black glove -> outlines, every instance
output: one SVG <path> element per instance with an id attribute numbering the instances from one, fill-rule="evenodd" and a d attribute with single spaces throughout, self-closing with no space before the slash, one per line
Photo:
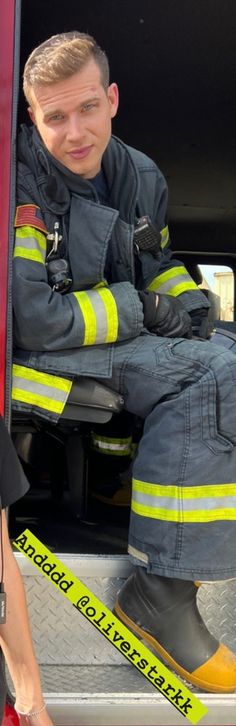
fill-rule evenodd
<path id="1" fill-rule="evenodd" d="M 208 316 L 209 309 L 203 308 L 197 309 L 189 312 L 190 317 L 191 317 L 193 336 L 204 340 L 209 339 L 213 330 L 214 326 L 213 322 L 209 321 Z"/>
<path id="2" fill-rule="evenodd" d="M 192 338 L 192 333 L 191 318 L 178 298 L 175 298 L 165 294 L 158 295 L 158 303 L 156 306 L 156 300 L 157 296 L 155 292 L 143 291 L 139 291 L 139 296 L 143 305 L 144 319 L 144 324 L 147 329 L 156 334 L 165 337 L 181 337 Z"/>

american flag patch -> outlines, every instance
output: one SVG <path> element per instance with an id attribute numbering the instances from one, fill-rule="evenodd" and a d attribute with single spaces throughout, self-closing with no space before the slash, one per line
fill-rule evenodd
<path id="1" fill-rule="evenodd" d="M 15 227 L 19 227 L 27 225 L 31 226 L 47 234 L 47 230 L 44 222 L 42 216 L 40 208 L 38 206 L 31 204 L 24 204 L 26 205 L 21 205 L 16 208 L 16 211 L 14 225 Z"/>

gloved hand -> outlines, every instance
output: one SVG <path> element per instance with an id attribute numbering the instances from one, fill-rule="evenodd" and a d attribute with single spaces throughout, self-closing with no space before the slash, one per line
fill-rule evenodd
<path id="1" fill-rule="evenodd" d="M 139 296 L 143 305 L 144 319 L 144 324 L 147 329 L 156 334 L 165 337 L 181 337 L 192 338 L 192 333 L 191 318 L 178 298 L 163 294 L 158 295 L 154 292 L 144 291 L 139 291 Z"/>
<path id="2" fill-rule="evenodd" d="M 189 314 L 191 318 L 192 326 L 193 336 L 204 340 L 209 339 L 213 330 L 214 326 L 213 322 L 208 320 L 208 309 L 204 308 L 200 308 L 202 309 L 197 309 L 190 312 Z"/>

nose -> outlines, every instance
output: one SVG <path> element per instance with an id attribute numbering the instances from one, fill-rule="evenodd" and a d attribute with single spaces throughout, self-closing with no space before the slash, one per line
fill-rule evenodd
<path id="1" fill-rule="evenodd" d="M 78 141 L 82 139 L 84 135 L 84 132 L 83 121 L 79 115 L 78 114 L 74 114 L 72 115 L 71 115 L 68 121 L 67 132 L 67 139 L 70 141 Z"/>

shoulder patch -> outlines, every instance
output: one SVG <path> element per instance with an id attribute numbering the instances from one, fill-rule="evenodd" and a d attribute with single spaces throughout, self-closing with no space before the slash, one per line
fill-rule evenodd
<path id="1" fill-rule="evenodd" d="M 27 225 L 31 226 L 47 234 L 47 230 L 44 222 L 40 208 L 38 206 L 31 204 L 24 204 L 26 205 L 21 205 L 16 208 L 16 211 L 14 225 L 15 227 L 19 227 Z"/>

